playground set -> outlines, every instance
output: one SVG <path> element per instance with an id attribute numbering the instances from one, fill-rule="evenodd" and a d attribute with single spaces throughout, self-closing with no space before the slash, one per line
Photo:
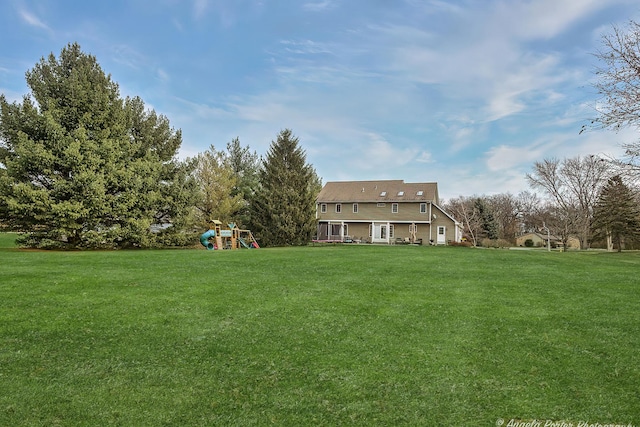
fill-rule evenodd
<path id="1" fill-rule="evenodd" d="M 239 249 L 243 247 L 248 249 L 255 248 L 259 248 L 259 246 L 250 230 L 245 230 L 239 229 L 235 223 L 228 224 L 228 229 L 222 229 L 222 222 L 213 219 L 211 228 L 200 236 L 200 243 L 209 250 L 231 249 L 232 250 Z"/>

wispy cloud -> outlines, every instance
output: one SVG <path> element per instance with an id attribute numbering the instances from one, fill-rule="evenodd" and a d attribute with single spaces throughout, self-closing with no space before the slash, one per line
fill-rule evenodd
<path id="1" fill-rule="evenodd" d="M 202 18 L 205 13 L 206 13 L 209 6 L 209 1 L 207 0 L 194 0 L 192 8 L 193 8 L 193 14 L 196 19 L 198 19 Z"/>
<path id="2" fill-rule="evenodd" d="M 148 59 L 145 55 L 129 45 L 123 45 L 121 44 L 112 46 L 111 49 L 112 59 L 116 62 L 132 69 L 137 70 L 148 67 Z"/>
<path id="3" fill-rule="evenodd" d="M 51 28 L 43 21 L 39 18 L 33 13 L 21 7 L 18 11 L 19 15 L 24 22 L 33 27 L 42 29 L 50 32 Z"/>
<path id="4" fill-rule="evenodd" d="M 508 32 L 513 37 L 524 39 L 548 39 L 558 36 L 576 22 L 586 16 L 592 14 L 605 7 L 621 1 L 583 0 L 577 2 L 550 0 L 539 0 L 530 2 L 519 1 L 509 2 L 497 2 L 487 17 L 491 20 L 490 28 Z"/>
<path id="5" fill-rule="evenodd" d="M 311 2 L 307 2 L 302 5 L 303 9 L 309 11 L 316 12 L 328 10 L 337 7 L 336 2 L 331 0 L 322 0 L 324 1 Z"/>
<path id="6" fill-rule="evenodd" d="M 161 68 L 158 68 L 157 71 L 157 76 L 160 81 L 165 82 L 165 83 L 170 81 L 170 76 L 168 73 L 168 72 Z"/>
<path id="7" fill-rule="evenodd" d="M 310 40 L 281 40 L 280 44 L 284 46 L 284 50 L 289 53 L 300 54 L 326 54 L 331 53 L 331 49 L 329 47 L 327 43 L 322 43 Z"/>

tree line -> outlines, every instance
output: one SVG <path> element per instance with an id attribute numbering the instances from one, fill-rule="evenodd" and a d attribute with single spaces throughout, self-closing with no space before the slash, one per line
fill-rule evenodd
<path id="1" fill-rule="evenodd" d="M 290 128 L 282 130 L 263 159 L 236 138 L 227 144 L 226 151 L 217 151 L 214 146 L 192 159 L 180 160 L 177 155 L 182 142 L 181 131 L 171 127 L 168 118 L 147 108 L 139 97 L 120 97 L 118 85 L 102 69 L 94 56 L 84 53 L 76 42 L 65 46 L 58 57 L 50 53 L 25 74 L 30 93 L 19 102 L 10 103 L 0 94 L 0 223 L 4 228 L 22 233 L 18 243 L 31 248 L 132 248 L 190 244 L 197 240 L 193 235 L 206 231 L 213 219 L 234 222 L 243 227 L 252 227 L 263 245 L 298 245 L 309 241 L 314 230 L 315 196 L 319 190 L 320 180 Z"/>
<path id="2" fill-rule="evenodd" d="M 263 246 L 306 245 L 315 231 L 315 200 L 322 182 L 308 161 L 299 141 L 290 129 L 281 130 L 263 158 L 235 138 L 221 150 L 213 146 L 193 158 L 180 160 L 177 155 L 182 142 L 181 131 L 172 128 L 167 117 L 147 108 L 140 97 L 120 97 L 118 84 L 102 70 L 95 57 L 83 52 L 77 42 L 64 47 L 58 57 L 50 53 L 25 74 L 30 91 L 20 102 L 9 102 L 0 94 L 0 227 L 21 232 L 20 243 L 33 248 L 127 248 L 193 244 L 195 234 L 205 232 L 214 218 L 252 229 Z M 595 155 L 565 159 L 545 159 L 536 163 L 526 177 L 532 191 L 510 194 L 462 196 L 448 200 L 444 207 L 463 225 L 467 238 L 474 245 L 512 245 L 519 234 L 546 229 L 566 245 L 570 237 L 577 237 L 583 249 L 598 243 L 609 248 L 640 247 L 640 198 L 637 185 L 640 174 L 640 140 L 626 146 L 624 159 L 607 159 Z M 590 127 L 618 130 L 624 127 L 640 128 L 640 24 L 631 21 L 626 28 L 617 28 L 603 39 L 603 50 L 596 55 L 604 65 L 597 72 L 597 88 L 602 98 Z"/>
<path id="3" fill-rule="evenodd" d="M 457 219 L 463 223 L 466 234 L 473 244 L 493 244 L 498 241 L 513 244 L 518 234 L 548 230 L 566 247 L 569 238 L 578 237 L 582 249 L 601 244 L 608 249 L 640 248 L 640 192 L 637 185 L 640 177 L 640 140 L 624 146 L 625 154 L 621 159 L 612 159 L 594 155 L 562 159 L 545 159 L 535 163 L 526 178 L 533 192 L 523 191 L 517 195 L 505 194 L 486 196 L 459 197 L 447 201 L 446 206 Z M 592 128 L 618 130 L 625 127 L 640 129 L 640 24 L 631 20 L 626 28 L 614 27 L 611 34 L 603 36 L 603 49 L 595 54 L 603 65 L 596 71 L 597 78 L 595 86 L 601 97 L 597 107 L 597 117 L 593 119 L 590 126 L 584 126 L 579 133 Z"/>
<path id="4" fill-rule="evenodd" d="M 611 160 L 593 156 L 576 157 L 565 159 L 545 159 L 534 164 L 533 169 L 526 177 L 531 188 L 540 192 L 524 190 L 516 195 L 507 193 L 466 197 L 462 196 L 446 201 L 445 207 L 463 226 L 468 240 L 475 246 L 513 246 L 518 236 L 534 232 L 553 235 L 563 247 L 567 247 L 571 238 L 578 238 L 581 248 L 604 247 L 608 249 L 637 248 L 640 243 L 640 192 L 629 183 L 635 176 L 623 176 Z"/>

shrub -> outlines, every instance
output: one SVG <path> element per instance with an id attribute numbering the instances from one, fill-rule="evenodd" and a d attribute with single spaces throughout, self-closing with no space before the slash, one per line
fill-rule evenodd
<path id="1" fill-rule="evenodd" d="M 488 248 L 507 248 L 512 246 L 511 242 L 508 241 L 504 239 L 483 239 L 482 242 L 482 246 Z"/>
<path id="2" fill-rule="evenodd" d="M 528 247 L 530 248 L 534 246 L 534 243 L 532 239 L 526 239 L 524 243 L 525 248 L 526 247 Z"/>
<path id="3" fill-rule="evenodd" d="M 472 246 L 471 242 L 465 241 L 461 241 L 463 242 L 451 242 L 447 245 L 451 246 L 466 247 L 470 247 Z"/>

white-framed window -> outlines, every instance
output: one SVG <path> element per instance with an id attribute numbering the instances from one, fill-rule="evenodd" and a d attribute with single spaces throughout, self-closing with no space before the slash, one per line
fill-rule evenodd
<path id="1" fill-rule="evenodd" d="M 392 205 L 391 212 L 394 213 L 398 213 L 398 203 L 392 203 Z"/>
<path id="2" fill-rule="evenodd" d="M 427 204 L 425 203 L 421 203 L 420 206 L 420 213 L 427 213 Z"/>
<path id="3" fill-rule="evenodd" d="M 417 233 L 418 229 L 417 230 L 417 225 L 415 224 L 410 224 L 409 227 L 409 233 Z"/>
<path id="4" fill-rule="evenodd" d="M 386 203 L 380 202 L 378 202 L 377 205 L 377 207 L 385 207 L 386 205 Z"/>
<path id="5" fill-rule="evenodd" d="M 388 194 L 387 193 L 386 191 L 382 191 L 380 194 L 380 197 L 384 197 Z"/>
<path id="6" fill-rule="evenodd" d="M 337 213 L 341 213 L 341 204 L 339 203 L 337 203 L 335 207 L 335 212 Z"/>
<path id="7" fill-rule="evenodd" d="M 400 191 L 396 194 L 400 197 L 404 196 L 404 191 Z"/>
<path id="8" fill-rule="evenodd" d="M 321 213 L 326 213 L 327 211 L 327 205 L 326 203 L 322 203 L 320 206 L 320 209 Z"/>
<path id="9" fill-rule="evenodd" d="M 358 203 L 353 203 L 353 213 L 358 213 Z"/>
<path id="10" fill-rule="evenodd" d="M 419 196 L 423 196 L 424 192 L 422 190 L 418 190 L 420 191 L 417 191 L 416 195 Z"/>

